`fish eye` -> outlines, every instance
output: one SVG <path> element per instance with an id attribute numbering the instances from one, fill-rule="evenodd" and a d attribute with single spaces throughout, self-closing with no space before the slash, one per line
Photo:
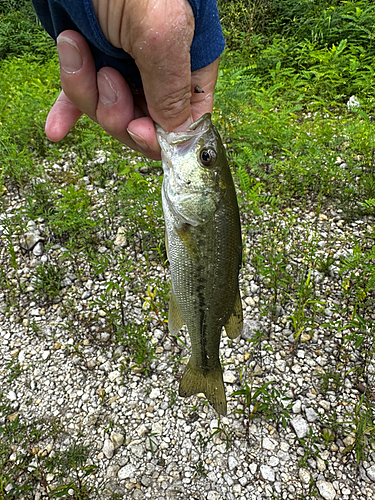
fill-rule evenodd
<path id="1" fill-rule="evenodd" d="M 217 154 L 215 150 L 210 148 L 204 148 L 200 151 L 199 156 L 199 160 L 202 165 L 207 167 L 213 165 L 217 157 Z"/>

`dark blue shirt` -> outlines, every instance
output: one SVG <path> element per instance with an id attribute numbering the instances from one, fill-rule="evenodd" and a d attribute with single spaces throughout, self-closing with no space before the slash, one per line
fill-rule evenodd
<path id="1" fill-rule="evenodd" d="M 32 0 L 37 14 L 43 26 L 55 41 L 57 37 L 62 31 L 70 29 L 80 32 L 87 40 L 94 58 L 97 70 L 105 66 L 110 66 L 116 69 L 134 86 L 138 88 L 142 87 L 141 77 L 133 58 L 122 50 L 111 45 L 105 38 L 96 19 L 91 0 Z M 220 24 L 216 0 L 189 0 L 195 19 L 195 31 L 190 53 L 191 57 L 191 71 L 205 67 L 219 57 L 224 47 L 224 40 Z"/>

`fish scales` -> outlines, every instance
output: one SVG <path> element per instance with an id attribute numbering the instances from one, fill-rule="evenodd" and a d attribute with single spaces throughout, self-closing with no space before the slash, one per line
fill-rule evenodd
<path id="1" fill-rule="evenodd" d="M 191 342 L 191 357 L 181 380 L 179 392 L 181 396 L 188 396 L 202 391 L 219 414 L 226 414 L 227 408 L 219 351 L 222 327 L 225 326 L 229 337 L 234 338 L 240 334 L 242 329 L 242 312 L 238 281 L 242 247 L 240 222 L 236 195 L 224 148 L 217 132 L 211 122 L 211 116 L 206 114 L 193 124 L 186 133 L 166 133 L 157 126 L 157 135 L 162 151 L 162 161 L 164 173 L 162 196 L 166 230 L 166 243 L 171 272 L 172 286 L 169 315 L 169 328 L 172 334 L 176 334 L 182 324 L 186 324 Z"/>

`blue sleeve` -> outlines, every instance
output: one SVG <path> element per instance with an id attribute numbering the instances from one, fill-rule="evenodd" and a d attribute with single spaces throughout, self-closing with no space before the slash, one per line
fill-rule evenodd
<path id="1" fill-rule="evenodd" d="M 91 0 L 32 0 L 36 12 L 44 28 L 55 41 L 57 37 L 62 31 L 70 29 L 80 32 L 87 40 L 94 58 L 97 70 L 104 66 L 111 66 L 118 70 L 134 88 L 142 88 L 142 83 L 138 69 L 132 57 L 121 49 L 112 46 L 105 38 L 96 19 Z M 224 41 L 217 8 L 216 0 L 189 0 L 195 19 L 195 28 L 194 37 L 191 48 L 191 70 L 194 71 L 206 66 L 219 57 L 224 48 Z"/>

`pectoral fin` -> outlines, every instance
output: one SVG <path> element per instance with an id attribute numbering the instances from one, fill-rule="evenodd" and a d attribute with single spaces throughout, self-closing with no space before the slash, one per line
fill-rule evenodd
<path id="1" fill-rule="evenodd" d="M 168 234 L 166 230 L 165 231 L 165 240 L 166 252 L 168 260 L 169 260 L 169 247 Z"/>
<path id="2" fill-rule="evenodd" d="M 237 338 L 241 334 L 243 326 L 243 316 L 241 300 L 239 291 L 238 291 L 235 303 L 234 310 L 227 323 L 225 327 L 226 332 L 229 338 L 233 339 Z"/>
<path id="3" fill-rule="evenodd" d="M 181 229 L 175 229 L 178 235 L 182 241 L 189 255 L 193 262 L 199 261 L 200 254 L 197 246 L 190 231 L 188 223 L 184 225 Z"/>
<path id="4" fill-rule="evenodd" d="M 170 298 L 169 308 L 168 321 L 168 325 L 169 331 L 172 335 L 176 335 L 183 325 L 184 321 L 179 308 L 176 301 L 173 291 L 171 291 Z"/>

